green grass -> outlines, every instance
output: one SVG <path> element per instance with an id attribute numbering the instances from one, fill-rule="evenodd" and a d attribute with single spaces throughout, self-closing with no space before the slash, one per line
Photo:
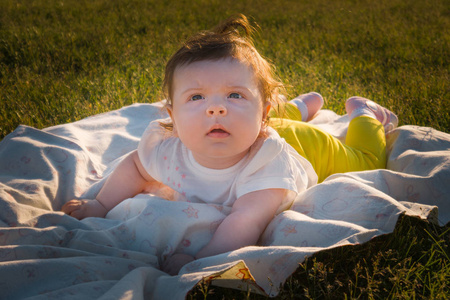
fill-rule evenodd
<path id="1" fill-rule="evenodd" d="M 261 28 L 255 42 L 258 49 L 277 66 L 278 75 L 287 86 L 288 98 L 304 92 L 317 91 L 327 99 L 326 107 L 343 115 L 345 98 L 355 95 L 366 96 L 398 113 L 401 125 L 409 124 L 432 127 L 450 133 L 450 80 L 449 76 L 450 42 L 450 2 L 445 0 L 411 1 L 390 0 L 370 1 L 319 0 L 313 1 L 292 0 L 286 1 L 260 0 L 241 1 L 221 0 L 200 1 L 74 0 L 0 0 L 0 139 L 11 132 L 20 124 L 41 128 L 77 120 L 137 102 L 152 102 L 160 100 L 160 90 L 165 62 L 185 38 L 197 31 L 209 28 L 232 14 L 243 13 L 258 23 Z M 343 298 L 449 298 L 449 227 L 438 228 L 426 223 L 402 220 L 395 233 L 361 246 L 347 247 L 320 253 L 307 260 L 287 282 L 279 299 L 308 298 L 326 299 Z M 230 298 L 246 298 L 241 292 L 226 291 Z M 190 295 L 202 298 L 203 294 L 197 290 Z M 216 297 L 224 291 L 214 288 Z"/>

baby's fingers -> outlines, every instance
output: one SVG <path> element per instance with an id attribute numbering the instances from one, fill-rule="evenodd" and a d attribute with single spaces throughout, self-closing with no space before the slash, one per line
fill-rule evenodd
<path id="1" fill-rule="evenodd" d="M 73 211 L 69 214 L 70 216 L 75 218 L 79 220 L 81 220 L 89 216 L 88 215 L 86 212 L 86 208 L 82 206 L 80 206 L 80 208 Z"/>
<path id="2" fill-rule="evenodd" d="M 79 210 L 82 205 L 86 203 L 86 200 L 72 200 L 63 205 L 63 206 L 61 209 L 61 211 L 69 215 L 71 215 L 74 211 Z"/>
<path id="3" fill-rule="evenodd" d="M 101 218 L 105 217 L 108 211 L 101 203 L 94 199 L 95 200 L 72 200 L 67 203 L 60 209 L 65 213 L 79 220 L 83 219 L 87 217 L 101 217 Z"/>

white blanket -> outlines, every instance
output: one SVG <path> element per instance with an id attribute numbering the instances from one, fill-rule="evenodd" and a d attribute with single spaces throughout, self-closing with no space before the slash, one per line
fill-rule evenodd
<path id="1" fill-rule="evenodd" d="M 376 236 L 392 232 L 400 214 L 404 213 L 434 220 L 442 225 L 450 221 L 450 135 L 430 128 L 404 125 L 388 135 L 388 169 L 382 170 L 336 174 L 299 195 L 291 209 L 276 216 L 265 231 L 258 246 L 247 247 L 228 253 L 198 260 L 186 265 L 177 276 L 172 277 L 159 270 L 160 263 L 175 250 L 193 254 L 208 242 L 218 225 L 231 210 L 226 207 L 198 203 L 170 202 L 148 195 L 139 195 L 120 204 L 109 213 L 106 219 L 90 218 L 80 221 L 58 212 L 62 205 L 70 199 L 84 197 L 93 198 L 108 175 L 124 155 L 136 149 L 140 136 L 150 121 L 161 116 L 161 104 L 137 104 L 72 123 L 39 130 L 22 125 L 0 142 L 0 288 L 3 299 L 32 298 L 83 299 L 111 298 L 134 299 L 183 299 L 189 290 L 204 278 L 218 285 L 246 289 L 273 296 L 277 294 L 279 286 L 293 273 L 306 256 L 324 249 L 351 244 L 363 243 Z M 348 123 L 347 116 L 340 116 L 325 110 L 312 122 L 343 139 Z"/>

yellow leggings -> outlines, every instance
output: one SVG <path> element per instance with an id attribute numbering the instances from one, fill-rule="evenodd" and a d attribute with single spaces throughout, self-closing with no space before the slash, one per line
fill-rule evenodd
<path id="1" fill-rule="evenodd" d="M 346 137 L 345 144 L 330 134 L 313 125 L 301 121 L 301 115 L 298 109 L 294 105 L 287 103 L 283 109 L 283 118 L 279 118 L 279 115 L 273 110 L 269 113 L 270 117 L 269 125 L 277 131 L 297 152 L 308 160 L 312 165 L 318 176 L 320 183 L 331 174 L 355 171 L 359 171 L 384 168 L 386 167 L 386 141 L 384 128 L 380 122 L 372 118 L 364 116 L 358 117 L 350 121 Z"/>

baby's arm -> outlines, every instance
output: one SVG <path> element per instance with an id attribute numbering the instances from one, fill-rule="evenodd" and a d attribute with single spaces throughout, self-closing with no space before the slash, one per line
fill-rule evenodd
<path id="1" fill-rule="evenodd" d="M 95 200 L 72 200 L 68 202 L 62 207 L 62 211 L 78 219 L 82 219 L 88 217 L 105 217 L 110 210 L 122 201 L 132 197 L 144 191 L 151 184 L 156 182 L 145 170 L 138 156 L 137 151 L 132 151 L 117 167 L 111 174 L 100 191 Z"/>
<path id="2" fill-rule="evenodd" d="M 255 245 L 261 235 L 266 227 L 273 218 L 276 212 L 280 206 L 285 196 L 285 189 L 268 189 L 249 193 L 237 199 L 233 206 L 230 215 L 225 218 L 216 231 L 211 240 L 206 246 L 197 253 L 196 258 L 200 258 L 214 255 L 238 249 L 245 246 Z"/>
<path id="3" fill-rule="evenodd" d="M 255 245 L 263 231 L 272 219 L 280 206 L 285 196 L 285 189 L 267 189 L 249 193 L 237 199 L 232 208 L 232 212 L 225 218 L 216 231 L 211 240 L 206 246 L 197 253 L 196 258 L 206 257 L 238 249 L 245 246 Z M 194 260 L 194 257 L 184 254 L 173 254 L 163 266 L 163 271 L 175 276 L 184 265 Z"/>

